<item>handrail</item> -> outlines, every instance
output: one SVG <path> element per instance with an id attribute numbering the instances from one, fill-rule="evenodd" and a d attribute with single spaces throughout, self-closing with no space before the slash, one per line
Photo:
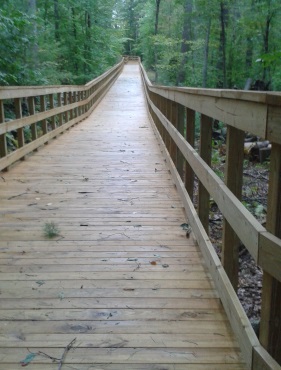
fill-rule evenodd
<path id="1" fill-rule="evenodd" d="M 124 63 L 124 57 L 122 61 L 95 79 L 82 86 L 75 85 L 67 86 L 60 85 L 58 86 L 0 87 L 0 170 L 7 170 L 10 165 L 35 150 L 40 146 L 46 143 L 74 125 L 88 117 L 114 82 L 122 70 Z M 6 136 L 10 131 L 16 131 L 16 135 L 18 140 L 18 148 L 10 153 L 8 152 Z M 5 111 L 5 102 L 10 101 L 14 104 L 16 113 L 16 118 L 6 122 Z M 30 126 L 31 130 L 31 142 L 25 144 L 24 131 L 25 126 Z M 22 107 L 23 101 L 27 107 L 28 115 L 23 117 Z M 42 135 L 38 138 L 38 124 L 41 124 Z"/>
<path id="2" fill-rule="evenodd" d="M 281 368 L 269 353 L 263 347 L 256 336 L 235 292 L 238 279 L 238 248 L 240 239 L 258 264 L 263 268 L 265 276 L 270 277 L 264 282 L 263 305 L 267 305 L 267 310 L 263 309 L 261 324 L 261 342 L 265 346 L 271 329 L 268 324 L 272 300 L 271 294 L 273 281 L 281 283 L 281 239 L 273 234 L 279 235 L 278 212 L 280 205 L 280 194 L 281 146 L 281 93 L 260 93 L 240 91 L 167 87 L 152 85 L 142 65 L 140 66 L 149 113 L 154 124 L 155 132 L 159 139 L 185 208 L 189 221 L 206 261 L 233 329 L 238 339 L 248 367 L 253 370 L 262 369 L 280 370 Z M 267 231 L 240 202 L 242 188 L 244 139 L 245 131 L 271 140 L 272 146 L 268 214 Z M 227 152 L 225 182 L 220 179 L 211 168 L 212 119 L 217 119 L 227 124 Z M 225 218 L 224 226 L 222 259 L 221 263 L 208 237 L 209 207 L 210 196 L 213 198 Z M 201 133 L 199 154 L 194 148 L 195 112 L 201 113 Z M 199 189 L 197 213 L 192 202 L 194 186 L 194 174 L 199 179 Z"/>

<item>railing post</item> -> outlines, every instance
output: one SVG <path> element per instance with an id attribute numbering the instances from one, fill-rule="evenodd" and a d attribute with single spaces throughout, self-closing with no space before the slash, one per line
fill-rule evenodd
<path id="1" fill-rule="evenodd" d="M 173 125 L 176 129 L 177 127 L 177 122 L 178 116 L 177 107 L 177 103 L 173 101 L 171 101 L 171 117 L 170 121 Z M 174 164 L 177 168 L 177 147 L 173 140 L 174 139 L 171 139 L 170 144 L 170 154 Z"/>
<path id="2" fill-rule="evenodd" d="M 45 112 L 46 110 L 46 104 L 45 97 L 46 96 L 42 95 L 40 97 L 40 110 L 41 112 Z M 47 120 L 45 119 L 41 121 L 42 127 L 43 135 L 47 134 L 48 130 L 47 125 Z M 44 143 L 46 144 L 49 142 Z"/>
<path id="3" fill-rule="evenodd" d="M 195 111 L 188 108 L 186 108 L 186 139 L 188 143 L 194 147 L 195 137 Z M 185 187 L 192 201 L 193 200 L 194 186 L 194 173 L 191 167 L 188 163 L 189 162 L 185 161 Z"/>
<path id="4" fill-rule="evenodd" d="M 262 300 L 262 305 L 260 329 L 260 339 L 261 343 L 275 359 L 281 365 L 281 308 L 281 283 L 274 278 L 268 273 L 264 271 L 263 279 Z M 266 225 L 268 231 L 280 238 L 281 236 L 281 172 L 281 145 L 272 143 L 270 166 L 270 173 L 268 195 L 267 222 Z"/>
<path id="5" fill-rule="evenodd" d="M 20 98 L 16 98 L 14 99 L 15 105 L 15 112 L 17 120 L 22 118 L 22 111 L 21 100 Z M 23 128 L 18 128 L 17 131 L 18 147 L 23 147 L 25 143 L 24 136 L 24 132 Z M 22 157 L 21 160 L 24 160 L 25 158 L 26 157 Z"/>
<path id="6" fill-rule="evenodd" d="M 177 120 L 177 128 L 179 132 L 182 136 L 184 136 L 185 122 L 184 123 L 185 117 L 185 111 L 184 106 L 180 105 L 182 104 L 177 104 L 177 111 L 178 115 Z M 183 179 L 183 177 L 184 171 L 183 173 L 184 167 L 184 158 L 180 150 L 177 147 L 177 169 L 181 178 Z"/>
<path id="7" fill-rule="evenodd" d="M 53 94 L 49 94 L 49 98 L 50 110 L 54 109 L 54 96 Z M 51 119 L 51 127 L 53 131 L 56 127 L 55 116 L 52 116 Z"/>
<path id="8" fill-rule="evenodd" d="M 69 100 L 69 104 L 72 104 L 73 102 L 73 97 L 72 92 L 69 92 L 68 96 Z M 72 108 L 69 112 L 70 116 L 70 120 L 72 120 L 74 116 L 73 111 L 73 110 Z"/>
<path id="9" fill-rule="evenodd" d="M 57 93 L 57 103 L 58 107 L 61 107 L 62 105 L 62 95 L 61 93 Z M 58 125 L 61 126 L 63 125 L 63 113 L 60 113 L 59 116 L 59 121 Z"/>
<path id="10" fill-rule="evenodd" d="M 6 135 L 5 133 L 0 135 L 0 158 L 1 158 L 5 157 L 8 153 L 7 146 Z M 5 122 L 4 105 L 2 100 L 0 100 L 0 125 Z M 7 170 L 8 170 L 8 168 L 4 169 Z"/>
<path id="11" fill-rule="evenodd" d="M 212 146 L 212 118 L 205 115 L 201 114 L 201 118 L 200 141 L 200 154 L 201 158 L 205 161 L 208 166 L 211 166 Z M 208 235 L 209 233 L 209 201 L 210 197 L 208 192 L 203 185 L 199 181 L 198 200 L 198 214 L 203 226 Z"/>
<path id="12" fill-rule="evenodd" d="M 63 94 L 64 100 L 64 104 L 62 105 L 67 106 L 68 104 L 68 94 L 69 93 L 65 92 Z M 65 120 L 64 118 L 64 123 L 67 123 L 69 120 L 69 112 L 67 111 L 64 112 Z"/>
<path id="13" fill-rule="evenodd" d="M 34 97 L 28 97 L 28 105 L 29 115 L 31 116 L 35 114 L 35 106 Z M 32 141 L 33 141 L 37 139 L 37 125 L 38 124 L 34 123 L 30 126 Z"/>
<path id="14" fill-rule="evenodd" d="M 244 133 L 245 132 L 231 126 L 227 126 L 226 154 L 225 175 L 225 183 L 227 186 L 240 201 L 242 194 L 243 176 L 244 145 Z M 227 274 L 235 290 L 237 290 L 238 286 L 239 256 L 239 249 L 240 241 L 236 234 L 225 218 L 224 220 L 223 228 L 222 251 L 222 263 Z"/>

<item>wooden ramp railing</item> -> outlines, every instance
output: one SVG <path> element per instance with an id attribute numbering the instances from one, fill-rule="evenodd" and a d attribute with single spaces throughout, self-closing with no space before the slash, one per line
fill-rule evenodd
<path id="1" fill-rule="evenodd" d="M 24 156 L 33 151 L 50 140 L 84 119 L 88 117 L 117 78 L 123 67 L 124 63 L 124 58 L 121 62 L 97 78 L 91 81 L 84 86 L 45 86 L 21 87 L 0 87 L 0 171 L 7 168 L 16 161 L 20 159 L 24 159 Z M 10 153 L 8 152 L 6 136 L 10 131 L 16 131 L 18 147 Z M 15 111 L 15 119 L 7 121 L 7 113 L 5 107 L 11 104 Z M 31 134 L 30 142 L 25 143 L 24 128 L 30 126 Z M 23 116 L 23 106 L 26 108 Z M 40 137 L 38 133 L 40 127 Z"/>
<path id="2" fill-rule="evenodd" d="M 281 216 L 281 94 L 238 91 L 167 87 L 163 86 L 152 86 L 142 65 L 141 70 L 150 114 L 156 128 L 156 132 L 163 146 L 163 150 L 185 207 L 186 212 L 218 290 L 232 326 L 238 338 L 249 369 L 281 369 L 272 356 L 281 364 Z M 272 146 L 266 230 L 240 202 L 242 190 L 243 174 L 244 142 L 245 131 L 272 141 Z M 264 276 L 263 281 L 262 312 L 260 327 L 260 343 L 235 293 L 238 281 L 239 246 L 241 240 L 258 265 L 262 267 Z M 212 140 L 212 123 L 214 119 L 227 124 L 227 142 L 225 172 L 225 183 L 220 179 L 211 168 Z M 214 199 L 225 219 L 223 229 L 222 265 L 208 237 L 210 197 Z M 194 149 L 195 123 L 196 112 L 201 114 L 200 145 L 199 153 Z M 199 180 L 197 213 L 192 202 L 194 190 L 194 174 Z"/>

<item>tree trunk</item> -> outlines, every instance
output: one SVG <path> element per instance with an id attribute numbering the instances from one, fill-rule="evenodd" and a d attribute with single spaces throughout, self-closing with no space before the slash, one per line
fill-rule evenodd
<path id="1" fill-rule="evenodd" d="M 192 0 L 185 0 L 184 11 L 184 19 L 182 35 L 181 52 L 182 56 L 181 61 L 177 78 L 177 85 L 182 84 L 185 82 L 186 75 L 186 71 L 185 70 L 188 57 L 187 53 L 190 51 L 190 46 L 189 42 L 190 42 L 192 37 L 191 36 L 192 31 L 191 30 L 191 17 L 190 17 L 192 13 Z"/>
<path id="2" fill-rule="evenodd" d="M 55 38 L 56 42 L 58 42 L 60 41 L 59 26 L 60 19 L 59 12 L 59 8 L 58 1 L 60 0 L 54 0 L 54 18 L 55 34 Z"/>
<path id="3" fill-rule="evenodd" d="M 37 20 L 35 19 L 37 11 L 37 5 L 36 0 L 29 0 L 28 5 L 28 14 L 35 18 L 32 19 L 32 29 L 33 45 L 30 51 L 31 59 L 33 68 L 37 66 L 38 66 L 38 53 L 37 34 Z"/>
<path id="4" fill-rule="evenodd" d="M 208 21 L 207 29 L 206 32 L 206 36 L 204 52 L 204 61 L 203 72 L 203 76 L 202 87 L 206 87 L 207 86 L 208 68 L 209 47 L 209 43 L 211 27 L 211 16 Z"/>
<path id="5" fill-rule="evenodd" d="M 155 37 L 158 33 L 159 19 L 160 6 L 161 0 L 155 0 L 156 2 L 155 22 L 155 26 L 154 33 Z M 154 53 L 155 71 L 155 82 L 157 82 L 158 78 L 157 68 L 158 58 L 157 46 L 155 44 Z"/>
<path id="6" fill-rule="evenodd" d="M 219 55 L 217 67 L 218 67 L 218 72 L 222 74 L 222 79 L 219 83 L 219 88 L 226 88 L 227 86 L 226 65 L 226 30 L 227 24 L 228 10 L 225 4 L 224 0 L 220 1 L 220 25 L 221 23 L 220 40 Z"/>

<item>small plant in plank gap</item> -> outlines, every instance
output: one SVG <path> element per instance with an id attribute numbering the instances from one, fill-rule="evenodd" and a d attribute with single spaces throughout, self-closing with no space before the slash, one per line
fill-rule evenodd
<path id="1" fill-rule="evenodd" d="M 59 230 L 58 226 L 53 222 L 46 222 L 44 226 L 44 235 L 49 238 L 52 238 L 58 236 L 60 231 Z"/>

